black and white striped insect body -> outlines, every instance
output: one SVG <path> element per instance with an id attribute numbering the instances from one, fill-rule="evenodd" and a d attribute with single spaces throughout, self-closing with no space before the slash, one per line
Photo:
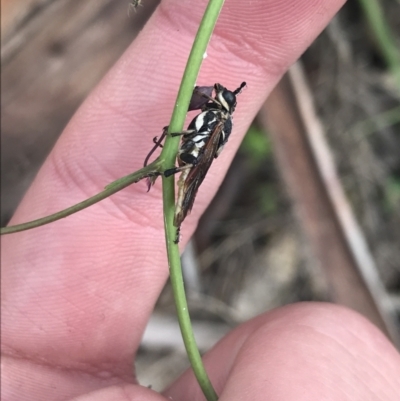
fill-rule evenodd
<path id="1" fill-rule="evenodd" d="M 180 133 L 171 133 L 172 136 L 182 135 L 182 139 L 177 158 L 179 166 L 165 171 L 163 175 L 168 176 L 181 172 L 181 175 L 178 181 L 178 194 L 175 211 L 174 224 L 178 229 L 176 241 L 179 242 L 179 229 L 186 216 L 192 209 L 197 192 L 207 173 L 211 165 L 213 160 L 219 156 L 231 133 L 233 124 L 232 121 L 232 115 L 235 110 L 236 104 L 236 95 L 239 94 L 246 84 L 244 81 L 236 90 L 230 91 L 218 83 L 214 85 L 215 95 L 214 99 L 203 92 L 203 96 L 209 99 L 203 104 L 201 113 L 195 117 L 189 125 L 187 130 Z"/>

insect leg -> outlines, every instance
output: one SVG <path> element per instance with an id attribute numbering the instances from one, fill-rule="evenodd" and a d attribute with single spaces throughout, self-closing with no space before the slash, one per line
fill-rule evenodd
<path id="1" fill-rule="evenodd" d="M 167 126 L 163 128 L 163 130 L 162 134 L 158 140 L 157 141 L 157 137 L 153 138 L 153 142 L 155 143 L 155 146 L 151 149 L 149 153 L 146 157 L 144 161 L 144 167 L 146 167 L 151 156 L 158 147 L 162 147 L 162 145 L 161 144 L 167 134 L 168 128 L 168 126 Z"/>
<path id="2" fill-rule="evenodd" d="M 144 163 L 144 167 L 146 167 L 151 156 L 155 151 L 158 147 L 164 147 L 161 144 L 167 134 L 169 126 L 167 126 L 163 128 L 162 136 L 161 134 L 160 138 L 156 137 L 153 138 L 153 142 L 155 145 L 150 151 L 148 155 L 146 157 Z M 171 133 L 170 135 L 174 137 L 175 136 L 181 136 L 189 134 L 191 134 L 196 131 L 194 130 L 184 130 L 184 131 L 177 133 Z"/>
<path id="3" fill-rule="evenodd" d="M 185 164 L 185 165 L 165 170 L 163 174 L 164 174 L 165 177 L 169 177 L 173 175 L 188 169 L 190 169 L 195 165 L 193 164 Z"/>
<path id="4" fill-rule="evenodd" d="M 195 133 L 193 132 L 197 132 L 193 129 L 191 130 L 184 130 L 180 132 L 172 133 L 168 134 L 173 137 L 180 136 L 189 135 Z"/>
<path id="5" fill-rule="evenodd" d="M 174 243 L 177 244 L 178 244 L 180 240 L 180 227 L 181 226 L 177 227 L 176 234 L 176 238 L 175 236 Z"/>
<path id="6" fill-rule="evenodd" d="M 159 143 L 159 139 L 156 135 L 153 139 L 153 143 L 158 145 L 158 146 L 162 148 L 164 146 Z"/>
<path id="7" fill-rule="evenodd" d="M 184 163 L 178 167 L 176 167 L 169 169 L 165 170 L 163 174 L 166 178 L 177 173 L 190 169 L 195 166 L 196 166 L 198 162 L 198 158 L 195 156 L 189 153 L 180 153 L 178 157 L 180 162 Z"/>

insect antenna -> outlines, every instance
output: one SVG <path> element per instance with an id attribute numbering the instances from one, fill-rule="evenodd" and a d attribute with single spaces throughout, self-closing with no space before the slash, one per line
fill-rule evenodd
<path id="1" fill-rule="evenodd" d="M 238 94 L 242 91 L 243 88 L 247 85 L 246 82 L 242 82 L 240 86 L 234 91 L 233 90 L 233 94 L 237 95 Z"/>

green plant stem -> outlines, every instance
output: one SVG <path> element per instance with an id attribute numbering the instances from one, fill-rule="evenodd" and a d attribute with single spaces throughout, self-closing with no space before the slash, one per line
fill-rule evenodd
<path id="1" fill-rule="evenodd" d="M 187 353 L 195 376 L 205 396 L 208 401 L 216 401 L 218 397 L 205 370 L 195 339 L 191 323 L 186 299 L 178 245 L 174 243 L 176 235 L 176 228 L 173 223 L 175 208 L 175 193 L 173 176 L 168 178 L 163 177 L 163 200 L 165 232 L 171 283 L 173 289 L 179 324 Z M 210 0 L 197 33 L 185 70 L 169 126 L 169 132 L 178 132 L 182 131 L 189 104 L 201 64 L 218 17 L 225 0 Z M 174 166 L 180 138 L 174 137 L 167 137 L 161 156 L 166 162 L 166 166 Z"/>
<path id="2" fill-rule="evenodd" d="M 162 163 L 158 158 L 156 161 L 141 169 L 117 180 L 107 185 L 103 191 L 81 202 L 59 212 L 28 222 L 12 226 L 1 228 L 1 235 L 14 233 L 34 228 L 59 220 L 86 208 L 106 198 L 132 184 L 139 181 L 155 171 L 163 171 L 161 168 Z"/>
<path id="3" fill-rule="evenodd" d="M 394 37 L 384 16 L 382 8 L 378 0 L 359 0 L 359 2 L 364 11 L 366 17 L 378 43 L 382 55 L 387 65 L 394 77 L 400 91 L 400 53 Z"/>

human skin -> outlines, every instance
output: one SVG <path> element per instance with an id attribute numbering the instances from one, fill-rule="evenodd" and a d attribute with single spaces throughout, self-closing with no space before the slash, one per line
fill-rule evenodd
<path id="1" fill-rule="evenodd" d="M 168 275 L 163 228 L 160 179 L 148 194 L 144 182 L 140 182 L 81 212 L 49 225 L 2 238 L 2 399 L 6 401 L 81 400 L 89 401 L 164 400 L 169 396 L 175 401 L 194 401 L 204 399 L 192 375 L 186 373 L 161 394 L 140 386 L 132 373 L 132 363 L 147 321 Z M 76 113 L 40 171 L 10 224 L 22 223 L 61 210 L 102 190 L 106 184 L 139 168 L 152 145 L 151 139 L 168 123 L 185 63 L 205 5 L 205 1 L 163 1 L 139 36 Z M 400 392 L 400 356 L 388 340 L 370 322 L 353 312 L 330 304 L 299 304 L 267 313 L 238 327 L 205 356 L 205 364 L 221 400 L 398 400 Z M 233 133 L 223 153 L 213 165 L 199 191 L 192 214 L 185 221 L 182 228 L 182 248 L 193 232 L 200 216 L 216 191 L 247 128 L 268 94 L 286 70 L 317 36 L 342 5 L 344 1 L 304 0 L 262 0 L 250 2 L 227 0 L 209 47 L 197 83 L 202 86 L 219 82 L 233 90 L 244 80 L 249 84 L 238 99 Z"/>

